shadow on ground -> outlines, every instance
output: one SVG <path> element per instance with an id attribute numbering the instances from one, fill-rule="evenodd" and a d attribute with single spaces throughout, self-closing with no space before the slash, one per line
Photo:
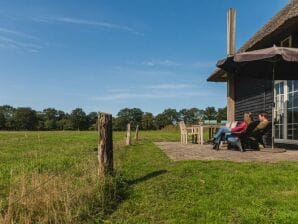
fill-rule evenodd
<path id="1" fill-rule="evenodd" d="M 105 217 L 107 218 L 116 211 L 120 204 L 124 201 L 130 197 L 132 191 L 131 187 L 143 182 L 159 176 L 169 171 L 165 170 L 158 170 L 147 174 L 145 176 L 139 177 L 135 179 L 130 180 L 126 180 L 120 177 L 117 178 L 116 189 L 115 188 L 116 199 L 115 201 L 111 203 L 105 211 Z"/>
<path id="2" fill-rule="evenodd" d="M 167 172 L 167 170 L 158 170 L 160 171 L 155 171 L 148 174 L 142 177 L 137 178 L 133 180 L 130 180 L 127 182 L 129 186 L 131 186 L 137 184 L 141 182 L 146 181 L 150 179 L 158 176 L 163 174 Z"/>

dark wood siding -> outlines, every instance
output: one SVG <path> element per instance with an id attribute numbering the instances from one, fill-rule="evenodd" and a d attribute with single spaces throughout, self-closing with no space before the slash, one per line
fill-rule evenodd
<path id="1" fill-rule="evenodd" d="M 235 119 L 239 121 L 243 120 L 243 114 L 246 112 L 252 112 L 256 121 L 258 118 L 258 113 L 262 111 L 266 111 L 269 115 L 270 121 L 272 117 L 272 101 L 273 97 L 272 92 L 272 82 L 267 80 L 258 80 L 249 78 L 241 77 L 237 77 L 235 80 Z M 271 132 L 269 132 L 266 139 L 269 144 L 271 137 Z"/>
<path id="2" fill-rule="evenodd" d="M 257 114 L 262 111 L 268 112 L 271 120 L 272 97 L 271 85 L 271 81 L 263 80 L 259 80 L 247 78 L 236 78 L 235 83 L 235 118 L 242 121 L 244 112 L 251 112 L 254 114 L 254 118 L 257 119 Z"/>

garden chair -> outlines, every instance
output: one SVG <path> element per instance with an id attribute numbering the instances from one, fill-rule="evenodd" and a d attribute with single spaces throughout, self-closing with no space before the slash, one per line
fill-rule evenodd
<path id="1" fill-rule="evenodd" d="M 189 135 L 192 136 L 192 140 L 194 143 L 194 138 L 197 137 L 198 137 L 199 133 L 197 129 L 197 128 L 190 127 L 186 127 L 185 123 L 183 122 L 185 121 L 180 121 L 179 124 L 181 135 L 181 144 L 187 144 L 188 142 L 188 137 Z"/>
<path id="2" fill-rule="evenodd" d="M 243 144 L 244 149 L 251 149 L 260 150 L 260 147 L 258 146 L 262 145 L 265 149 L 266 145 L 265 135 L 271 130 L 271 122 L 268 122 L 266 126 L 264 128 L 251 133 L 250 135 L 244 134 L 243 134 L 240 139 L 241 141 L 242 146 Z"/>

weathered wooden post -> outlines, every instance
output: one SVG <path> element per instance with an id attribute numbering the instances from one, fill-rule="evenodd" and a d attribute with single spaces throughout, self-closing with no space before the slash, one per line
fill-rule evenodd
<path id="1" fill-rule="evenodd" d="M 139 125 L 136 126 L 135 137 L 135 141 L 138 142 L 139 136 L 138 137 L 139 131 Z"/>
<path id="2" fill-rule="evenodd" d="M 111 114 L 103 113 L 99 113 L 98 116 L 98 127 L 99 137 L 98 152 L 99 168 L 98 172 L 99 176 L 105 176 L 113 173 L 113 150 L 112 129 L 112 116 Z"/>
<path id="3" fill-rule="evenodd" d="M 126 145 L 130 145 L 131 143 L 131 126 L 129 122 L 127 125 L 126 143 Z"/>

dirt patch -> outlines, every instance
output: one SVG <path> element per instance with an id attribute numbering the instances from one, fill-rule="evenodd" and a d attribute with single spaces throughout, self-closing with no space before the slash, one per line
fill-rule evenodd
<path id="1" fill-rule="evenodd" d="M 269 149 L 258 151 L 248 151 L 244 152 L 222 149 L 218 151 L 212 149 L 212 145 L 207 145 L 191 144 L 183 145 L 178 142 L 154 142 L 160 149 L 164 151 L 169 158 L 175 161 L 190 160 L 222 160 L 240 162 L 260 161 L 267 162 L 290 161 L 298 161 L 298 150 L 285 150 L 284 152 L 278 153 L 269 150 Z"/>

